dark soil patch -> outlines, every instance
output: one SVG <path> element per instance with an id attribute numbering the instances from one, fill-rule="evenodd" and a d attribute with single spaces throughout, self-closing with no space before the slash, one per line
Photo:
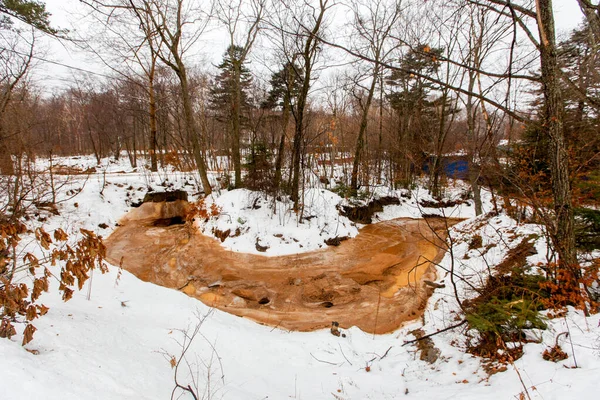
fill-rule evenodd
<path id="1" fill-rule="evenodd" d="M 262 252 L 266 252 L 269 248 L 269 246 L 264 246 L 260 245 L 258 237 L 256 240 L 255 247 L 257 251 Z"/>
<path id="2" fill-rule="evenodd" d="M 126 203 L 131 206 L 131 207 L 136 208 L 140 207 L 143 203 L 143 201 L 134 201 L 126 200 Z"/>
<path id="3" fill-rule="evenodd" d="M 480 248 L 484 245 L 482 243 L 482 239 L 481 235 L 476 235 L 470 240 L 469 245 L 469 250 Z"/>
<path id="4" fill-rule="evenodd" d="M 176 225 L 181 225 L 185 224 L 185 220 L 182 217 L 178 216 L 174 216 L 176 217 L 159 219 L 153 221 L 152 225 L 156 227 L 166 227 Z"/>
<path id="5" fill-rule="evenodd" d="M 97 172 L 96 167 L 91 167 L 84 170 L 79 167 L 75 166 L 58 165 L 52 167 L 52 172 L 57 175 L 75 175 L 92 174 Z"/>
<path id="6" fill-rule="evenodd" d="M 424 200 L 420 200 L 419 203 L 421 207 L 432 208 L 445 208 L 454 207 L 463 203 L 463 201 L 459 200 L 444 200 L 436 201 Z"/>
<path id="7" fill-rule="evenodd" d="M 509 251 L 507 256 L 501 263 L 497 265 L 496 269 L 499 274 L 504 274 L 508 273 L 516 268 L 523 268 L 526 264 L 526 258 L 533 255 L 537 254 L 534 244 L 530 242 L 530 238 L 524 238 L 516 247 Z"/>
<path id="8" fill-rule="evenodd" d="M 143 203 L 150 202 L 172 202 L 177 200 L 181 200 L 188 201 L 188 195 L 186 191 L 180 190 L 172 190 L 174 191 L 156 192 L 149 192 L 144 196 Z"/>
<path id="9" fill-rule="evenodd" d="M 364 224 L 372 224 L 372 217 L 374 213 L 383 211 L 383 207 L 387 205 L 400 205 L 400 200 L 395 197 L 388 196 L 373 200 L 366 205 L 356 206 L 342 206 L 341 214 L 345 216 L 354 222 Z"/>
<path id="10" fill-rule="evenodd" d="M 229 236 L 231 232 L 231 230 L 229 229 L 222 231 L 218 229 L 215 229 L 213 233 L 221 242 L 224 242 Z"/>
<path id="11" fill-rule="evenodd" d="M 342 241 L 348 240 L 350 238 L 347 236 L 343 236 L 339 237 L 336 237 L 325 240 L 325 244 L 329 245 L 330 246 L 338 246 L 340 245 Z"/>
<path id="12" fill-rule="evenodd" d="M 439 349 L 435 347 L 433 340 L 431 338 L 427 338 L 421 339 L 424 336 L 424 330 L 418 329 L 411 332 L 417 339 L 419 339 L 416 343 L 418 348 L 420 352 L 420 360 L 425 361 L 431 364 L 435 363 L 439 357 L 441 353 Z"/>
<path id="13" fill-rule="evenodd" d="M 423 218 L 443 218 L 442 215 L 437 214 L 433 213 L 423 213 L 421 214 Z"/>

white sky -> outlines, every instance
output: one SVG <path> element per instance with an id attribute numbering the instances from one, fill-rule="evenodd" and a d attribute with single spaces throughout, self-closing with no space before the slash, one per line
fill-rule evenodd
<path id="1" fill-rule="evenodd" d="M 106 72 L 102 66 L 96 63 L 89 57 L 69 44 L 65 44 L 53 39 L 44 38 L 44 44 L 48 51 L 44 58 L 57 62 L 99 73 Z M 51 21 L 54 26 L 71 30 L 81 30 L 86 28 L 78 24 L 79 17 L 77 11 L 82 11 L 78 0 L 45 0 L 47 10 L 52 14 Z M 577 26 L 581 21 L 582 15 L 576 0 L 555 0 L 554 5 L 558 38 L 566 36 L 569 31 Z M 36 79 L 43 88 L 63 88 L 73 81 L 74 70 L 49 63 L 43 63 L 37 67 Z M 222 36 L 212 36 L 209 41 L 203 43 L 204 57 L 215 64 L 220 60 L 227 45 L 225 40 Z"/>

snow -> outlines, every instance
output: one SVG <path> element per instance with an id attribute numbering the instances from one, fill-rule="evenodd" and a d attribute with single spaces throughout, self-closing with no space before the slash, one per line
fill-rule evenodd
<path id="1" fill-rule="evenodd" d="M 458 181 L 454 181 L 449 184 L 449 190 L 444 199 L 458 202 L 457 206 L 443 208 L 423 207 L 419 202 L 426 201 L 434 202 L 435 200 L 429 191 L 422 186 L 419 186 L 410 192 L 405 190 L 391 190 L 382 188 L 374 193 L 376 197 L 390 196 L 401 198 L 401 205 L 390 205 L 385 207 L 384 211 L 375 214 L 375 221 L 383 221 L 398 218 L 420 218 L 424 215 L 463 219 L 475 217 L 475 206 L 473 200 L 467 200 L 463 202 L 461 196 L 468 191 L 468 187 L 465 183 Z M 492 210 L 491 199 L 491 193 L 482 188 L 481 195 L 484 213 Z M 408 200 L 405 196 L 409 196 Z"/>
<path id="2" fill-rule="evenodd" d="M 230 236 L 223 241 L 222 246 L 233 251 L 266 255 L 271 256 L 293 254 L 315 250 L 325 246 L 325 240 L 340 236 L 355 237 L 358 233 L 358 228 L 347 218 L 339 215 L 336 207 L 342 200 L 338 195 L 323 189 L 307 189 L 304 194 L 303 212 L 294 213 L 291 201 L 274 200 L 269 196 L 243 189 L 225 191 L 219 196 L 210 196 L 205 203 L 208 209 L 213 203 L 220 209 L 219 215 L 206 221 L 202 220 L 197 221 L 197 225 L 204 234 L 215 237 L 215 229 L 222 232 L 231 231 Z M 267 248 L 264 252 L 257 250 L 256 244 Z"/>
<path id="3" fill-rule="evenodd" d="M 505 371 L 488 377 L 481 367 L 481 360 L 463 352 L 460 330 L 451 330 L 432 337 L 442 356 L 432 365 L 420 360 L 415 345 L 402 346 L 405 340 L 413 340 L 412 329 L 421 328 L 428 334 L 456 323 L 458 308 L 446 270 L 452 268 L 466 280 L 476 281 L 491 266 L 498 264 L 523 237 L 534 239 L 538 254 L 528 258 L 531 264 L 546 260 L 544 233 L 535 225 L 521 225 L 504 215 L 474 218 L 473 204 L 464 204 L 443 210 L 418 208 L 417 201 L 430 195 L 423 189 L 417 189 L 400 206 L 387 206 L 376 218 L 420 217 L 422 213 L 439 213 L 458 218 L 469 218 L 451 228 L 454 258 L 447 254 L 439 264 L 438 277 L 447 287 L 434 291 L 422 321 L 415 321 L 388 335 L 372 335 L 353 328 L 344 331 L 346 338 L 335 337 L 326 330 L 304 333 L 287 331 L 266 326 L 210 308 L 180 292 L 144 282 L 112 265 L 105 275 L 97 273 L 71 301 L 63 303 L 55 288 L 40 299 L 51 311 L 33 323 L 38 329 L 32 342 L 23 348 L 20 336 L 0 340 L 0 399 L 170 399 L 174 384 L 170 357 L 181 355 L 182 330 L 191 332 L 201 316 L 208 315 L 188 352 L 191 367 L 181 366 L 178 379 L 188 385 L 190 368 L 201 388 L 210 388 L 203 399 L 349 399 L 448 398 L 475 399 L 518 398 L 523 389 L 517 369 L 532 399 L 597 399 L 597 377 L 600 370 L 600 316 L 586 317 L 572 309 L 565 318 L 550 320 L 546 331 L 540 332 L 542 342 L 524 345 L 524 355 Z M 256 241 L 269 248 L 265 255 L 286 254 L 317 249 L 328 236 L 355 236 L 358 228 L 339 215 L 336 206 L 345 200 L 330 192 L 317 188 L 305 192 L 303 216 L 316 216 L 301 223 L 285 201 L 275 202 L 245 190 L 223 191 L 207 200 L 221 207 L 220 217 L 198 225 L 202 230 L 248 228 L 239 238 L 227 238 L 222 245 L 235 251 L 256 252 Z M 62 226 L 75 240 L 80 227 L 107 236 L 131 205 L 141 199 L 148 188 L 184 188 L 193 194 L 198 192 L 193 175 L 170 171 L 156 173 L 128 168 L 126 160 L 109 164 L 105 159 L 95 174 L 70 178 L 62 192 L 65 200 L 59 204 L 60 216 L 43 215 L 47 232 Z M 556 364 L 542 360 L 541 351 L 553 345 L 559 333 L 569 331 L 558 342 L 570 357 Z M 56 164 L 79 166 L 85 169 L 96 164 L 91 157 L 54 160 Z M 483 246 L 495 244 L 482 256 L 467 245 L 476 233 L 482 236 Z M 463 281 L 456 281 L 461 297 L 473 296 Z M 458 183 L 447 195 L 456 198 L 465 187 Z M 491 211 L 490 193 L 484 192 L 484 211 Z M 82 189 L 78 195 L 67 200 L 67 189 Z M 28 240 L 23 241 L 28 251 L 40 251 Z M 578 368 L 573 368 L 576 357 Z"/>

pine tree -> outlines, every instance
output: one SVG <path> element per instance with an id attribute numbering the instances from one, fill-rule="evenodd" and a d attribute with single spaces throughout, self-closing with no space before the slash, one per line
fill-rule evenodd
<path id="1" fill-rule="evenodd" d="M 52 27 L 49 20 L 50 13 L 46 11 L 45 4 L 36 1 L 24 0 L 0 0 L 0 29 L 9 29 L 13 27 L 13 22 L 11 18 L 17 19 L 41 31 L 54 35 L 61 33 L 62 32 Z"/>
<path id="2" fill-rule="evenodd" d="M 247 117 L 252 106 L 249 92 L 252 82 L 252 75 L 242 59 L 243 52 L 243 48 L 238 46 L 230 46 L 224 54 L 222 63 L 218 66 L 220 71 L 215 80 L 215 84 L 211 91 L 211 108 L 217 113 L 217 117 L 220 121 L 228 123 L 231 143 L 232 156 L 235 174 L 235 187 L 241 187 L 241 161 L 240 152 L 241 132 L 243 127 L 247 122 Z"/>
<path id="3" fill-rule="evenodd" d="M 293 63 L 288 62 L 278 71 L 273 73 L 270 81 L 271 89 L 268 94 L 267 99 L 263 102 L 262 107 L 268 109 L 281 108 L 282 112 L 282 128 L 275 165 L 274 188 L 278 189 L 281 182 L 281 172 L 285 148 L 286 133 L 290 115 L 292 108 L 296 105 L 297 98 L 302 86 L 302 78 L 303 72 L 301 68 Z"/>
<path id="4" fill-rule="evenodd" d="M 273 109 L 277 107 L 285 108 L 288 105 L 293 105 L 300 89 L 302 84 L 301 80 L 302 68 L 289 62 L 286 62 L 279 71 L 273 73 L 270 80 L 271 89 L 268 94 L 267 98 L 261 106 L 268 109 Z"/>
<path id="5" fill-rule="evenodd" d="M 600 139 L 597 134 L 600 120 L 599 116 L 600 106 L 600 77 L 597 73 L 600 69 L 600 58 L 596 49 L 597 45 L 594 40 L 593 34 L 588 23 L 573 31 L 568 39 L 559 44 L 559 62 L 570 82 L 575 83 L 575 87 L 563 81 L 562 91 L 565 102 L 565 115 L 564 126 L 566 138 L 570 146 L 579 149 L 578 154 L 575 155 L 581 164 L 592 157 L 600 150 Z M 584 96 L 593 101 L 596 106 L 586 103 Z"/>
<path id="6" fill-rule="evenodd" d="M 558 47 L 560 67 L 571 83 L 567 83 L 566 78 L 560 83 L 563 94 L 564 107 L 563 120 L 564 130 L 567 147 L 571 149 L 570 158 L 572 169 L 581 173 L 586 173 L 594 169 L 598 171 L 600 164 L 596 159 L 596 154 L 600 153 L 600 138 L 597 133 L 600 125 L 600 120 L 598 111 L 584 100 L 584 95 L 600 104 L 600 80 L 597 72 L 600 68 L 600 60 L 594 51 L 593 37 L 588 25 L 584 23 L 582 27 L 573 31 L 567 40 L 560 43 Z M 543 104 L 537 99 L 531 104 L 539 109 L 538 113 L 540 120 L 529 123 L 519 150 L 521 154 L 531 154 L 528 166 L 532 174 L 550 174 L 549 143 L 550 138 L 543 134 L 544 127 L 541 122 L 543 110 Z M 550 178 L 541 183 L 546 190 L 550 190 Z M 541 88 L 533 93 L 541 95 Z"/>
<path id="7" fill-rule="evenodd" d="M 433 49 L 424 44 L 408 51 L 406 55 L 400 60 L 399 68 L 394 70 L 387 80 L 388 84 L 394 88 L 387 96 L 391 106 L 396 112 L 399 118 L 398 131 L 398 147 L 405 149 L 406 154 L 397 154 L 396 163 L 400 170 L 400 179 L 405 186 L 411 182 L 414 165 L 420 166 L 424 160 L 423 148 L 425 147 L 424 139 L 427 137 L 427 133 L 436 128 L 432 124 L 436 118 L 435 103 L 429 99 L 431 92 L 438 87 L 422 77 L 431 76 L 437 72 L 440 66 L 439 60 L 443 49 L 439 48 Z M 408 146 L 412 144 L 412 148 Z"/>

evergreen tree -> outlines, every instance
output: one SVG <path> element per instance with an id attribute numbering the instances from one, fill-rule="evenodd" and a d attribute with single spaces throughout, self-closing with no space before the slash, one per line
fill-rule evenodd
<path id="1" fill-rule="evenodd" d="M 579 141 L 583 148 L 585 143 L 589 149 L 590 141 L 598 142 L 598 127 L 600 108 L 600 74 L 600 59 L 594 37 L 589 25 L 585 24 L 571 33 L 570 38 L 559 44 L 559 61 L 566 76 L 575 86 L 564 82 L 562 88 L 565 101 L 565 133 L 568 141 Z M 591 106 L 585 102 L 583 96 L 586 96 L 594 101 L 596 107 Z"/>
<path id="2" fill-rule="evenodd" d="M 36 1 L 26 0 L 0 0 L 0 29 L 11 29 L 13 26 L 12 18 L 17 19 L 41 31 L 54 35 L 61 33 L 62 32 L 52 27 L 49 20 L 50 13 L 46 11 L 45 4 Z"/>
<path id="3" fill-rule="evenodd" d="M 297 102 L 297 97 L 302 87 L 302 80 L 303 72 L 301 67 L 291 62 L 286 62 L 279 71 L 273 73 L 270 81 L 271 87 L 266 100 L 262 103 L 262 107 L 268 109 L 272 109 L 280 107 L 282 111 L 282 128 L 275 165 L 275 172 L 273 185 L 275 189 L 279 188 L 281 181 L 281 173 L 285 148 L 286 132 L 290 115 Z"/>
<path id="4" fill-rule="evenodd" d="M 599 173 L 600 162 L 595 159 L 600 152 L 600 138 L 597 133 L 600 126 L 600 115 L 599 111 L 583 100 L 585 96 L 600 104 L 600 77 L 597 73 L 600 69 L 600 59 L 594 49 L 594 42 L 590 27 L 586 24 L 572 32 L 568 39 L 559 44 L 559 62 L 562 70 L 571 83 L 570 84 L 563 80 L 561 88 L 563 93 L 563 100 L 565 105 L 563 118 L 564 130 L 568 148 L 571 149 L 570 161 L 574 171 L 585 173 L 595 170 Z M 532 174 L 542 173 L 550 174 L 550 166 L 548 150 L 549 138 L 543 134 L 543 127 L 540 121 L 533 121 L 527 126 L 519 152 L 531 155 L 528 165 Z M 543 107 L 539 100 L 534 100 L 533 105 L 539 108 Z M 546 180 L 543 185 L 549 190 L 550 181 Z M 541 94 L 539 89 L 535 94 Z"/>
<path id="5" fill-rule="evenodd" d="M 273 73 L 270 80 L 271 89 L 268 94 L 267 99 L 262 103 L 261 107 L 268 109 L 273 109 L 279 107 L 284 108 L 288 105 L 293 105 L 300 89 L 302 84 L 301 78 L 302 68 L 289 62 L 286 62 L 279 71 Z"/>
<path id="6" fill-rule="evenodd" d="M 415 165 L 420 167 L 424 160 L 424 149 L 426 145 L 426 137 L 435 129 L 436 111 L 436 103 L 429 99 L 431 92 L 439 88 L 421 76 L 431 76 L 437 72 L 440 66 L 439 60 L 443 49 L 439 48 L 432 49 L 427 45 L 421 45 L 408 51 L 406 55 L 400 60 L 399 68 L 394 70 L 386 81 L 393 87 L 392 92 L 387 95 L 388 100 L 398 116 L 398 149 L 404 149 L 404 155 L 397 151 L 396 160 L 400 175 L 396 180 L 408 185 L 412 179 Z"/>
<path id="7" fill-rule="evenodd" d="M 252 76 L 244 61 L 244 49 L 239 46 L 229 46 L 223 57 L 223 61 L 218 67 L 220 71 L 215 80 L 215 84 L 211 91 L 211 107 L 217 114 L 217 119 L 228 124 L 230 134 L 232 157 L 235 174 L 235 180 L 234 187 L 241 187 L 241 168 L 240 145 L 243 126 L 247 124 L 247 117 L 252 106 L 249 92 L 252 82 Z"/>
<path id="8" fill-rule="evenodd" d="M 217 67 L 220 71 L 215 78 L 213 86 L 211 90 L 211 108 L 216 111 L 221 121 L 226 121 L 231 118 L 233 101 L 235 96 L 236 82 L 236 69 L 239 69 L 239 85 L 241 89 L 241 104 L 243 111 L 247 112 L 252 106 L 251 98 L 249 94 L 253 79 L 250 71 L 244 63 L 240 63 L 239 58 L 242 48 L 238 46 L 230 46 L 224 54 L 222 62 Z"/>

